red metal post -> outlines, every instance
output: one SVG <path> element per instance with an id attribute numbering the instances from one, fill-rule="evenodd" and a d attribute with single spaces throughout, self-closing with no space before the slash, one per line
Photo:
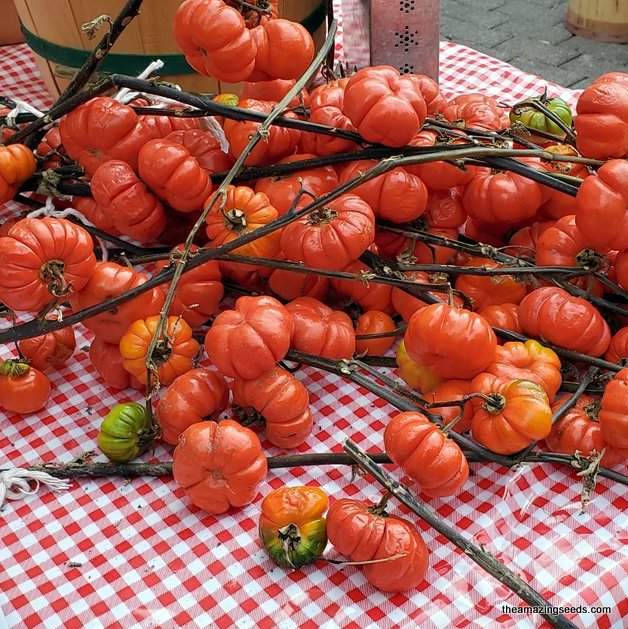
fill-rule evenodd
<path id="1" fill-rule="evenodd" d="M 440 10 L 440 0 L 343 0 L 343 37 L 346 57 L 349 64 L 361 67 L 368 65 L 391 65 L 398 68 L 402 73 L 426 74 L 438 81 Z"/>

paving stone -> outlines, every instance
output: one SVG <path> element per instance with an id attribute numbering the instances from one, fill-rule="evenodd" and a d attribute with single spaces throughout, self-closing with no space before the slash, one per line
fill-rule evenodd
<path id="1" fill-rule="evenodd" d="M 585 86 L 602 73 L 615 70 L 628 71 L 628 45 L 599 42 L 572 35 L 566 29 L 564 23 L 567 4 L 565 0 L 441 0 L 441 27 L 442 37 L 468 46 L 514 65 L 523 70 L 565 86 L 579 89 Z"/>
<path id="2" fill-rule="evenodd" d="M 511 64 L 524 71 L 536 75 L 565 87 L 569 87 L 573 84 L 590 76 L 585 68 L 578 67 L 566 68 L 559 68 L 535 59 L 530 59 L 522 56 L 510 61 Z"/>
<path id="3" fill-rule="evenodd" d="M 496 46 L 494 50 L 498 58 L 502 58 L 509 61 L 518 57 L 525 57 L 529 59 L 535 59 L 552 66 L 560 66 L 577 57 L 581 54 L 578 50 L 568 49 L 553 44 L 545 43 L 539 39 L 533 39 L 526 37 L 518 37 L 514 37 Z"/>
<path id="4" fill-rule="evenodd" d="M 628 70 L 628 65 L 621 66 L 615 63 L 602 64 L 597 56 L 584 54 L 571 61 L 560 66 L 559 70 L 571 72 L 580 72 L 591 79 L 591 80 L 604 73 L 614 71 L 624 71 Z M 569 84 L 568 88 L 573 84 Z"/>
<path id="5" fill-rule="evenodd" d="M 559 23 L 564 20 L 566 11 L 566 3 L 560 3 L 555 5 L 537 4 L 530 5 L 528 1 L 509 0 L 498 10 L 506 15 L 510 22 L 516 25 L 522 21 L 526 21 L 536 23 L 540 31 L 546 27 Z"/>
<path id="6" fill-rule="evenodd" d="M 479 50 L 483 51 L 490 51 L 496 46 L 513 37 L 512 33 L 496 28 L 483 30 L 481 29 L 470 29 L 468 25 L 456 22 L 449 22 L 441 27 L 441 36 L 450 40 Z"/>
<path id="7" fill-rule="evenodd" d="M 527 37 L 536 40 L 546 41 L 553 44 L 558 44 L 575 37 L 570 32 L 566 30 L 563 24 L 549 25 L 540 29 L 538 22 L 523 20 L 513 23 L 507 22 L 499 26 L 500 29 L 512 32 L 514 37 Z"/>
<path id="8" fill-rule="evenodd" d="M 479 27 L 485 30 L 492 28 L 507 21 L 509 16 L 497 10 L 488 10 L 479 2 L 468 4 L 459 0 L 448 0 L 441 4 L 441 19 L 445 22 L 448 17 L 467 25 L 469 30 Z"/>

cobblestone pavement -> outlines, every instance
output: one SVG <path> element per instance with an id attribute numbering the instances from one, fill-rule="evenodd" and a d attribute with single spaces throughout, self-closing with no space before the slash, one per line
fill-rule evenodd
<path id="1" fill-rule="evenodd" d="M 582 88 L 602 73 L 615 70 L 628 72 L 628 44 L 605 43 L 574 36 L 565 29 L 564 22 L 568 0 L 441 0 L 441 38 L 463 44 L 507 62 L 523 70 L 557 83 L 565 87 Z"/>

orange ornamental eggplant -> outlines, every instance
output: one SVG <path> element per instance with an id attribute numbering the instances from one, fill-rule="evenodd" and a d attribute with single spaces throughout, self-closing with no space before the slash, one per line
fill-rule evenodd
<path id="1" fill-rule="evenodd" d="M 357 304 L 364 310 L 379 310 L 388 313 L 393 313 L 391 300 L 392 288 L 390 285 L 375 283 L 372 284 L 368 282 L 368 274 L 373 271 L 358 259 L 342 269 L 344 272 L 366 276 L 365 280 L 360 279 L 354 280 L 340 279 L 332 278 L 331 283 L 334 290 L 341 295 L 350 299 Z"/>
<path id="2" fill-rule="evenodd" d="M 278 217 L 278 213 L 265 194 L 244 186 L 230 186 L 226 188 L 223 207 L 221 198 L 217 200 L 206 217 L 206 233 L 211 245 L 216 247 L 230 242 L 242 235 L 253 231 L 273 221 Z M 277 258 L 280 253 L 280 231 L 278 230 L 233 250 L 236 255 L 270 258 Z M 233 262 L 221 262 L 220 266 L 225 275 L 236 276 L 239 283 L 243 283 L 241 275 L 268 270 L 263 267 Z"/>
<path id="3" fill-rule="evenodd" d="M 301 130 L 272 126 L 268 133 L 268 137 L 258 143 L 245 160 L 245 166 L 259 166 L 274 163 L 296 152 L 297 147 L 301 138 Z M 237 158 L 249 143 L 250 137 L 256 133 L 261 123 L 250 121 L 241 121 L 226 119 L 224 123 L 224 131 L 229 142 L 232 155 Z M 268 115 L 277 103 L 252 99 L 245 99 L 239 102 L 239 107 L 259 112 Z M 287 112 L 284 117 L 297 119 L 297 116 L 292 112 Z"/>
<path id="4" fill-rule="evenodd" d="M 220 422 L 206 421 L 193 424 L 184 431 L 173 454 L 173 478 L 195 506 L 211 514 L 221 514 L 226 512 L 232 507 L 241 507 L 253 502 L 258 492 L 258 486 L 266 477 L 268 466 L 258 437 L 254 432 L 231 419 L 226 419 Z"/>
<path id="5" fill-rule="evenodd" d="M 537 246 L 536 263 L 543 266 L 593 266 L 596 262 L 596 253 L 587 247 L 586 239 L 576 224 L 576 215 L 568 215 L 559 219 L 551 226 L 544 230 L 538 239 Z M 601 262 L 601 257 L 597 254 L 598 258 Z"/>
<path id="6" fill-rule="evenodd" d="M 495 98 L 477 93 L 470 93 L 457 96 L 447 103 L 441 110 L 441 114 L 450 122 L 455 123 L 462 128 L 477 128 L 493 131 L 497 131 L 510 127 L 510 122 L 505 108 L 501 107 Z"/>
<path id="7" fill-rule="evenodd" d="M 576 297 L 557 287 L 541 287 L 528 294 L 519 305 L 519 318 L 521 327 L 525 334 L 544 340 L 561 347 L 593 356 L 602 356 L 608 348 L 611 336 L 609 326 L 597 309 L 586 300 Z"/>
<path id="8" fill-rule="evenodd" d="M 605 441 L 613 447 L 624 449 L 628 449 L 628 369 L 623 369 L 607 384 L 600 404 L 599 419 L 600 425 Z"/>
<path id="9" fill-rule="evenodd" d="M 543 233 L 555 224 L 555 221 L 538 221 L 518 230 L 511 236 L 507 250 L 514 255 L 535 261 L 538 241 Z"/>
<path id="10" fill-rule="evenodd" d="M 205 338 L 205 348 L 211 361 L 224 376 L 235 378 L 254 379 L 273 369 L 278 361 L 284 358 L 289 349 L 294 325 L 292 315 L 280 302 L 269 296 L 252 297 L 246 296 L 238 298 L 233 309 L 221 312 L 214 321 Z"/>
<path id="11" fill-rule="evenodd" d="M 527 295 L 527 288 L 524 282 L 518 280 L 514 275 L 502 275 L 486 276 L 461 274 L 456 278 L 455 288 L 469 297 L 475 309 L 479 310 L 488 306 L 506 303 L 513 303 L 517 304 Z M 501 265 L 489 259 L 473 257 L 464 264 L 476 267 L 497 268 Z"/>
<path id="12" fill-rule="evenodd" d="M 309 393 L 303 384 L 291 373 L 278 366 L 255 379 L 247 380 L 236 378 L 233 384 L 233 404 L 239 406 L 245 417 L 258 416 L 264 420 L 266 437 L 270 443 L 280 448 L 295 448 L 304 443 L 312 430 L 313 420 L 309 404 Z"/>
<path id="13" fill-rule="evenodd" d="M 409 222 L 421 216 L 426 211 L 428 194 L 426 186 L 420 178 L 412 174 L 402 167 L 397 167 L 390 171 L 352 189 L 352 193 L 360 197 L 370 206 L 377 217 L 397 223 Z M 341 185 L 359 176 L 378 163 L 374 160 L 363 160 L 353 162 L 343 169 L 340 179 Z"/>
<path id="14" fill-rule="evenodd" d="M 517 304 L 507 303 L 487 306 L 477 311 L 491 326 L 520 333 L 522 332 L 519 320 L 519 308 Z"/>
<path id="15" fill-rule="evenodd" d="M 27 360 L 29 364 L 39 370 L 44 371 L 49 368 L 59 368 L 66 364 L 73 354 L 76 347 L 76 343 L 74 329 L 71 325 L 70 326 L 49 332 L 43 335 L 22 340 L 17 343 L 20 354 Z"/>
<path id="16" fill-rule="evenodd" d="M 96 227 L 111 235 L 117 236 L 121 233 L 113 226 L 113 216 L 110 215 L 107 208 L 102 207 L 91 197 L 74 197 L 73 204 L 74 208 L 78 211 L 89 221 Z"/>
<path id="17" fill-rule="evenodd" d="M 165 136 L 166 140 L 171 141 L 184 146 L 197 161 L 200 166 L 207 171 L 210 175 L 219 172 L 228 171 L 234 163 L 232 158 L 229 154 L 222 151 L 219 142 L 213 134 L 207 131 L 200 129 L 193 128 L 176 130 Z"/>
<path id="18" fill-rule="evenodd" d="M 286 308 L 292 316 L 294 325 L 291 341 L 291 346 L 297 350 L 334 360 L 352 357 L 355 352 L 356 346 L 355 332 L 350 318 L 345 312 L 333 310 L 315 298 L 309 297 L 300 297 L 286 304 Z"/>
<path id="19" fill-rule="evenodd" d="M 9 230 L 9 235 L 0 238 L 0 299 L 8 308 L 18 311 L 38 311 L 57 299 L 64 299 L 82 289 L 87 284 L 96 266 L 92 237 L 84 228 L 67 220 L 48 218 L 27 218 L 19 221 Z"/>
<path id="20" fill-rule="evenodd" d="M 276 208 L 277 212 L 282 215 L 292 208 L 299 209 L 311 203 L 313 199 L 318 197 L 330 191 L 338 185 L 338 176 L 333 166 L 325 166 L 321 167 L 301 170 L 296 173 L 259 179 L 255 185 L 255 192 L 266 194 L 272 206 Z M 278 163 L 285 164 L 315 158 L 314 154 L 300 153 L 283 159 Z"/>
<path id="21" fill-rule="evenodd" d="M 532 381 L 541 386 L 545 391 L 550 401 L 552 403 L 562 382 L 561 367 L 560 360 L 554 351 L 533 340 L 529 340 L 525 342 L 508 342 L 497 347 L 495 360 L 485 371 L 501 378 L 514 380 L 516 379 Z"/>
<path id="22" fill-rule="evenodd" d="M 455 187 L 445 190 L 429 190 L 425 217 L 428 224 L 432 227 L 440 229 L 456 229 L 462 226 L 468 217 L 462 203 L 462 188 Z"/>
<path id="23" fill-rule="evenodd" d="M 133 322 L 146 316 L 158 314 L 164 302 L 164 292 L 157 287 L 139 295 L 133 299 L 114 308 L 89 318 L 82 322 L 85 327 L 93 332 L 104 342 L 117 344 Z M 118 296 L 127 291 L 144 284 L 148 279 L 147 275 L 116 263 L 108 262 L 97 262 L 89 280 L 82 290 L 71 297 L 71 304 L 75 311 L 81 310 Z"/>
<path id="24" fill-rule="evenodd" d="M 375 232 L 375 219 L 372 208 L 356 195 L 346 194 L 286 226 L 281 233 L 281 249 L 288 259 L 303 261 L 307 266 L 333 270 L 341 270 L 354 261 L 373 243 Z"/>
<path id="25" fill-rule="evenodd" d="M 15 195 L 19 186 L 32 176 L 35 172 L 37 165 L 33 152 L 29 148 L 22 144 L 16 144 L 5 146 L 0 144 L 0 204 L 10 201 Z"/>
<path id="26" fill-rule="evenodd" d="M 270 492 L 262 501 L 259 525 L 259 533 L 263 546 L 274 563 L 284 568 L 297 569 L 312 562 L 323 553 L 327 544 L 325 513 L 328 507 L 328 497 L 320 488 L 308 486 L 282 486 Z"/>
<path id="27" fill-rule="evenodd" d="M 189 212 L 201 210 L 205 201 L 212 191 L 212 183 L 208 172 L 202 168 L 197 160 L 184 145 L 164 139 L 155 139 L 148 142 L 141 148 L 138 158 L 139 175 L 142 179 L 158 196 L 164 200 L 174 209 L 181 212 Z"/>
<path id="28" fill-rule="evenodd" d="M 96 170 L 91 179 L 90 186 L 95 202 L 102 212 L 110 216 L 116 231 L 141 242 L 148 242 L 156 240 L 163 231 L 166 225 L 166 215 L 162 204 L 157 198 L 137 176 L 133 170 L 127 163 L 117 160 L 111 160 L 101 164 Z"/>
<path id="29" fill-rule="evenodd" d="M 401 592 L 416 588 L 424 579 L 428 565 L 428 550 L 416 526 L 408 521 L 388 514 L 383 509 L 370 502 L 350 499 L 340 499 L 332 502 L 327 515 L 327 531 L 328 539 L 338 552 L 353 561 L 360 562 L 398 557 L 394 559 L 363 566 L 362 570 L 367 581 L 377 589 L 386 592 Z"/>
<path id="30" fill-rule="evenodd" d="M 139 118 L 139 125 L 149 131 L 152 138 L 164 138 L 175 131 L 194 129 L 200 129 L 201 123 L 201 118 L 189 118 L 173 116 L 153 115 L 141 115 Z M 182 109 L 184 107 L 179 104 L 166 105 L 167 108 L 174 110 Z"/>
<path id="31" fill-rule="evenodd" d="M 493 452 L 506 455 L 515 453 L 525 448 L 533 442 L 543 439 L 549 435 L 552 427 L 552 412 L 547 395 L 541 386 L 530 381 L 505 379 L 483 372 L 471 382 L 471 392 L 484 394 L 484 399 L 473 398 L 472 436 L 479 443 Z"/>
<path id="32" fill-rule="evenodd" d="M 628 367 L 628 326 L 625 326 L 618 330 L 612 338 L 607 351 L 604 357 L 607 361 L 620 364 L 625 367 Z"/>
<path id="33" fill-rule="evenodd" d="M 416 311 L 426 306 L 428 304 L 400 287 L 393 287 L 391 293 L 391 299 L 394 310 L 407 322 Z M 407 279 L 412 280 L 419 284 L 430 283 L 430 278 L 426 272 L 418 271 L 412 271 L 405 274 Z"/>
<path id="34" fill-rule="evenodd" d="M 604 75 L 583 91 L 578 100 L 577 107 L 577 115 L 574 122 L 577 134 L 577 149 L 585 156 L 598 159 L 619 158 L 628 156 L 628 83 L 626 74 L 612 73 L 616 76 Z"/>
<path id="35" fill-rule="evenodd" d="M 314 58 L 315 52 L 315 45 L 309 32 L 300 23 L 289 20 L 279 18 L 265 21 L 251 31 L 257 50 L 255 58 L 255 68 L 253 76 L 255 80 L 282 79 L 298 79 L 307 69 Z"/>
<path id="36" fill-rule="evenodd" d="M 46 158 L 44 162 L 44 169 L 57 168 L 63 164 L 62 156 L 65 152 L 62 143 L 60 132 L 58 126 L 52 126 L 46 133 L 41 141 L 38 145 L 34 155 L 40 158 Z"/>
<path id="37" fill-rule="evenodd" d="M 85 169 L 88 175 L 92 175 L 101 163 L 111 160 L 120 160 L 127 163 L 136 171 L 138 153 L 146 142 L 159 136 L 151 126 L 141 124 L 140 119 L 132 108 L 109 97 L 96 97 L 81 105 L 61 119 L 59 129 L 63 145 L 69 157 L 79 162 Z"/>
<path id="38" fill-rule="evenodd" d="M 352 76 L 347 84 L 344 95 L 343 110 L 365 140 L 393 147 L 401 147 L 407 145 L 424 122 L 427 114 L 427 107 L 422 92 L 421 82 L 418 77 L 411 75 L 401 75 L 397 69 L 390 66 L 365 67 Z"/>
<path id="39" fill-rule="evenodd" d="M 119 390 L 125 389 L 130 387 L 139 390 L 144 390 L 144 385 L 127 371 L 123 367 L 123 360 L 120 352 L 118 343 L 108 343 L 96 336 L 92 342 L 89 349 L 89 357 L 92 365 L 100 377 L 108 387 Z"/>
<path id="40" fill-rule="evenodd" d="M 578 190 L 577 197 L 576 223 L 586 241 L 599 251 L 628 249 L 628 160 L 612 160 L 605 163 L 596 173 L 585 178 Z"/>
<path id="41" fill-rule="evenodd" d="M 462 400 L 466 396 L 471 393 L 471 381 L 465 380 L 446 380 L 437 385 L 426 397 L 430 403 L 436 403 Z M 472 405 L 469 400 L 462 409 L 458 406 L 452 406 L 438 407 L 434 409 L 434 413 L 441 416 L 445 425 L 448 425 L 455 421 L 451 429 L 456 432 L 461 433 L 467 432 L 471 427 L 471 423 L 473 415 Z"/>
<path id="42" fill-rule="evenodd" d="M 418 484 L 420 490 L 430 496 L 445 497 L 457 494 L 468 479 L 469 471 L 467 460 L 459 446 L 448 437 L 446 433 L 433 423 L 424 415 L 418 412 L 405 412 L 395 415 L 387 425 L 384 433 L 385 451 L 395 463 L 401 467 L 404 472 Z"/>
<path id="43" fill-rule="evenodd" d="M 289 301 L 293 300 L 299 297 L 311 297 L 322 301 L 327 295 L 329 288 L 329 279 L 320 275 L 299 273 L 282 269 L 275 269 L 268 279 L 268 286 L 270 290 L 284 300 Z"/>
<path id="44" fill-rule="evenodd" d="M 213 315 L 217 313 L 219 305 L 224 293 L 224 288 L 221 282 L 221 275 L 218 261 L 210 260 L 182 275 L 177 285 L 175 296 L 169 314 L 179 315 L 193 328 L 202 325 Z M 166 260 L 156 263 L 155 268 L 156 272 L 163 270 L 169 264 Z M 183 251 L 184 245 L 178 245 L 173 251 Z M 189 250 L 193 253 L 199 248 L 193 245 Z"/>
<path id="45" fill-rule="evenodd" d="M 174 21 L 174 32 L 177 45 L 186 57 L 186 61 L 199 73 L 223 81 L 234 83 L 247 80 L 254 72 L 257 49 L 255 39 L 245 23 L 244 19 L 238 10 L 225 4 L 222 0 L 185 0 L 178 9 Z"/>
<path id="46" fill-rule="evenodd" d="M 438 83 L 430 77 L 420 74 L 412 75 L 419 85 L 427 107 L 428 115 L 440 113 L 447 104 L 447 102 L 440 92 Z"/>
<path id="47" fill-rule="evenodd" d="M 435 390 L 442 382 L 442 378 L 435 373 L 430 367 L 417 364 L 408 354 L 405 347 L 404 341 L 401 341 L 397 349 L 396 356 L 396 360 L 398 368 L 398 373 L 402 380 L 413 389 L 422 393 L 429 393 Z"/>
<path id="48" fill-rule="evenodd" d="M 532 218 L 537 212 L 546 199 L 541 185 L 519 174 L 503 171 L 494 172 L 489 168 L 476 168 L 474 176 L 466 186 L 463 198 L 464 207 L 471 218 L 487 223 L 507 223 L 514 224 Z M 523 158 L 518 161 L 531 162 Z"/>
<path id="49" fill-rule="evenodd" d="M 19 359 L 8 359 L 0 363 L 0 409 L 7 411 L 12 414 L 28 414 L 36 412 L 44 408 L 50 396 L 51 386 L 49 379 L 42 372 Z"/>
<path id="50" fill-rule="evenodd" d="M 176 445 L 181 434 L 192 424 L 213 418 L 226 409 L 229 401 L 229 390 L 224 378 L 220 373 L 204 368 L 196 368 L 178 376 L 166 390 L 156 408 L 156 414 L 161 431 L 161 439 L 171 445 Z"/>
<path id="51" fill-rule="evenodd" d="M 500 223 L 493 222 L 489 223 L 475 219 L 469 215 L 461 231 L 469 238 L 477 242 L 494 246 L 500 248 L 506 244 L 506 235 L 509 229 L 513 228 L 512 224 Z"/>
<path id="52" fill-rule="evenodd" d="M 587 395 L 582 395 L 577 401 L 575 406 L 562 416 L 558 421 L 553 424 L 551 432 L 545 439 L 549 451 L 572 455 L 577 451 L 585 457 L 589 457 L 595 453 L 599 454 L 605 449 L 604 455 L 601 460 L 602 466 L 613 467 L 628 461 L 628 449 L 621 449 L 608 444 L 604 438 L 598 417 L 599 409 L 599 402 Z M 557 398 L 552 408 L 555 413 L 569 398 L 569 394 L 563 394 Z"/>
<path id="53" fill-rule="evenodd" d="M 369 310 L 360 316 L 356 324 L 356 335 L 389 334 L 380 338 L 362 339 L 356 340 L 356 349 L 358 354 L 365 354 L 373 356 L 384 355 L 395 344 L 395 337 L 394 333 L 397 327 L 394 321 L 389 314 L 375 310 Z"/>
<path id="54" fill-rule="evenodd" d="M 443 161 L 435 161 L 422 164 L 410 165 L 406 167 L 408 171 L 420 177 L 430 191 L 436 190 L 445 191 L 458 186 L 464 186 L 474 177 L 475 168 L 470 166 L 459 166 L 455 164 Z M 424 147 L 431 147 L 435 146 L 439 138 L 436 132 L 428 130 L 419 130 L 409 142 L 409 146 Z M 455 144 L 460 143 L 464 144 L 467 140 L 461 139 L 451 142 Z"/>
<path id="55" fill-rule="evenodd" d="M 548 199 L 540 209 L 540 213 L 545 217 L 552 219 L 558 219 L 564 216 L 576 214 L 577 200 L 572 196 L 551 188 L 547 188 L 547 193 Z M 544 161 L 543 166 L 549 171 L 561 174 L 577 177 L 584 179 L 589 173 L 588 167 L 584 164 L 569 162 L 548 162 Z M 575 148 L 569 145 L 559 145 L 550 146 L 545 148 L 546 151 L 559 155 L 568 156 L 575 156 L 578 154 Z"/>
<path id="56" fill-rule="evenodd" d="M 479 315 L 464 309 L 442 303 L 428 306 L 419 310 L 410 317 L 404 339 L 405 346 L 409 355 L 414 361 L 431 369 L 442 378 L 451 379 L 471 379 L 487 368 L 495 360 L 497 344 L 496 337 L 488 323 Z"/>
<path id="57" fill-rule="evenodd" d="M 342 78 L 319 86 L 312 91 L 310 101 L 310 122 L 329 126 L 346 131 L 355 132 L 356 128 L 343 111 L 344 95 L 349 78 Z M 304 132 L 301 137 L 301 147 L 304 152 L 324 156 L 356 150 L 359 146 L 352 141 L 342 138 L 314 133 Z"/>
<path id="58" fill-rule="evenodd" d="M 198 353 L 199 344 L 193 337 L 191 328 L 181 317 L 171 316 L 167 319 L 166 327 L 153 355 L 153 361 L 157 368 L 159 384 L 168 385 L 174 381 L 176 377 L 192 369 L 194 359 Z M 157 331 L 160 317 L 155 315 L 133 322 L 120 341 L 120 353 L 123 359 L 123 367 L 141 382 L 147 384 L 146 362 L 148 347 Z"/>

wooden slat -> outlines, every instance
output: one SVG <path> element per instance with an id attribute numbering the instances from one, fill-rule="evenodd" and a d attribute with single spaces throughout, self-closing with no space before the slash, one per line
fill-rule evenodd
<path id="1" fill-rule="evenodd" d="M 70 0 L 73 12 L 74 19 L 79 26 L 94 19 L 100 15 L 109 15 L 113 21 L 125 4 L 124 0 Z M 116 43 L 113 51 L 121 53 L 125 52 L 142 53 L 141 34 L 137 19 L 134 19 L 126 28 Z M 105 25 L 97 32 L 95 40 L 89 40 L 85 34 L 81 33 L 82 46 L 86 49 L 91 49 L 104 33 Z M 142 12 L 150 12 L 164 0 L 148 0 L 142 4 Z"/>

